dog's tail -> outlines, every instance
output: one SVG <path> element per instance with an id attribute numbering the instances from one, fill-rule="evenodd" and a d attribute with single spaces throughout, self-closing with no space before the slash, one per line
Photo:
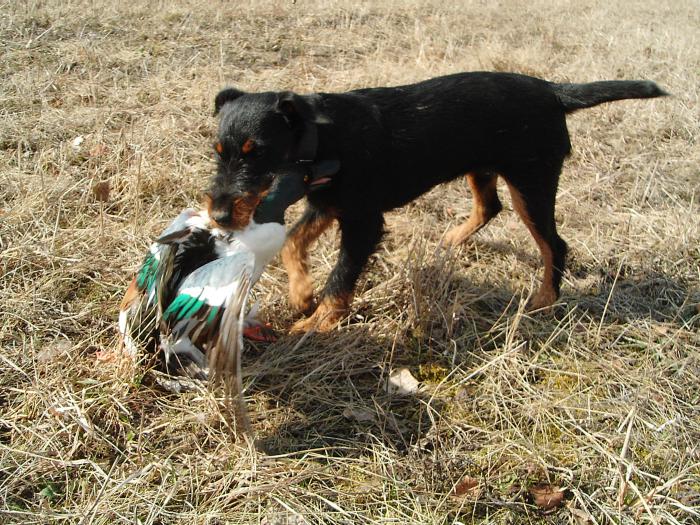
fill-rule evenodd
<path id="1" fill-rule="evenodd" d="M 591 107 L 607 102 L 626 99 L 639 99 L 660 97 L 670 95 L 652 81 L 600 81 L 591 83 L 579 84 L 568 83 L 564 84 L 552 84 L 554 91 L 567 113 L 581 109 Z"/>

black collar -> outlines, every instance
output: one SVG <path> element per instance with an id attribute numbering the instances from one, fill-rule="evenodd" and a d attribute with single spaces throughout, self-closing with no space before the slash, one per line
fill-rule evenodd
<path id="1" fill-rule="evenodd" d="M 335 175 L 340 169 L 340 161 L 336 159 L 317 159 L 318 147 L 318 124 L 306 121 L 304 125 L 305 129 L 300 139 L 295 158 L 296 164 L 304 168 L 306 176 L 306 182 L 310 190 L 320 188 L 328 185 L 328 183 L 318 184 L 315 188 L 313 184 L 323 178 L 330 178 Z"/>
<path id="2" fill-rule="evenodd" d="M 295 156 L 295 161 L 299 163 L 313 162 L 316 159 L 318 147 L 318 127 L 316 123 L 310 122 L 305 122 L 304 125 L 305 129 L 300 139 Z"/>

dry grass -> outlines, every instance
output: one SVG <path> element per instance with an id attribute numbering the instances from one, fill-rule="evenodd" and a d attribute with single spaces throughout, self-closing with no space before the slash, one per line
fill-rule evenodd
<path id="1" fill-rule="evenodd" d="M 1 7 L 0 168 L 0 370 L 0 514 L 4 523 L 472 523 L 697 523 L 700 518 L 700 275 L 699 167 L 700 9 L 695 1 L 573 2 L 339 2 L 208 2 L 3 2 Z M 565 167 L 558 204 L 559 224 L 572 253 L 560 307 L 551 315 L 526 315 L 521 306 L 537 284 L 539 263 L 533 242 L 515 214 L 507 210 L 457 254 L 441 254 L 436 248 L 440 235 L 469 212 L 468 191 L 462 182 L 442 187 L 388 217 L 388 236 L 360 285 L 352 318 L 337 332 L 304 340 L 289 336 L 265 348 L 250 348 L 244 357 L 251 412 L 265 455 L 231 440 L 214 397 L 205 391 L 173 396 L 157 389 L 143 367 L 97 363 L 94 352 L 114 346 L 117 302 L 151 237 L 183 206 L 194 203 L 212 171 L 213 95 L 226 83 L 249 89 L 339 90 L 368 85 L 397 84 L 450 72 L 475 69 L 511 70 L 563 81 L 650 77 L 676 95 L 671 99 L 623 102 L 581 112 L 569 118 L 575 152 Z M 286 276 L 276 261 L 258 289 L 269 319 L 282 331 L 294 321 L 285 301 Z M 382 388 L 391 369 L 406 367 L 426 385 L 417 396 L 390 395 Z M 544 482 L 565 488 L 566 505 L 546 513 L 530 503 L 528 486 Z M 313 258 L 317 278 L 325 277 L 335 257 L 336 238 L 324 237 Z M 477 489 L 455 497 L 453 488 L 468 476 L 479 481 Z"/>

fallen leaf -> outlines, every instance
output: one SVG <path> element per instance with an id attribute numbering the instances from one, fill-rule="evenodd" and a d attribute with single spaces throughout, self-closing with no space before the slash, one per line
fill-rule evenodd
<path id="1" fill-rule="evenodd" d="M 94 195 L 97 201 L 102 202 L 108 202 L 110 195 L 110 185 L 109 181 L 103 181 L 95 184 L 92 189 Z"/>
<path id="2" fill-rule="evenodd" d="M 465 476 L 458 482 L 453 491 L 453 495 L 459 497 L 466 497 L 474 500 L 478 499 L 481 494 L 481 490 L 477 479 L 467 476 Z"/>
<path id="3" fill-rule="evenodd" d="M 402 368 L 390 374 L 387 382 L 386 391 L 390 393 L 396 393 L 400 395 L 410 395 L 418 392 L 420 384 L 407 368 Z"/>
<path id="4" fill-rule="evenodd" d="M 528 490 L 533 499 L 535 504 L 542 509 L 545 510 L 553 509 L 562 505 L 564 501 L 564 490 L 557 486 L 546 484 L 538 484 L 530 487 Z"/>
<path id="5" fill-rule="evenodd" d="M 375 416 L 374 412 L 364 408 L 356 407 L 352 407 L 348 406 L 350 407 L 346 407 L 342 414 L 345 418 L 349 420 L 353 420 L 359 422 L 375 422 Z"/>

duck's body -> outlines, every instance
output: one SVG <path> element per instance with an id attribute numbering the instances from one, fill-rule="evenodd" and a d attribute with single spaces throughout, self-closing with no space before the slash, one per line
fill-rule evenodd
<path id="1" fill-rule="evenodd" d="M 125 349 L 135 358 L 139 346 L 150 350 L 161 349 L 166 371 L 176 375 L 183 374 L 200 380 L 208 377 L 206 353 L 219 339 L 222 318 L 234 299 L 241 301 L 235 308 L 244 312 L 250 289 L 260 277 L 265 267 L 281 249 L 285 239 L 285 227 L 277 222 L 259 224 L 252 220 L 244 229 L 237 231 L 225 231 L 216 227 L 206 212 L 189 209 L 183 211 L 151 246 L 145 259 L 125 295 L 119 315 L 119 328 Z"/>
<path id="2" fill-rule="evenodd" d="M 230 230 L 212 218 L 210 211 L 185 210 L 170 224 L 152 246 L 123 298 L 119 316 L 119 328 L 124 348 L 135 358 L 139 347 L 160 351 L 167 371 L 172 374 L 183 374 L 196 379 L 207 379 L 211 373 L 231 389 L 237 402 L 236 419 L 245 431 L 251 429 L 242 395 L 241 368 L 240 358 L 245 320 L 254 330 L 260 324 L 244 316 L 250 291 L 271 259 L 280 252 L 285 241 L 284 213 L 288 206 L 303 197 L 307 190 L 326 186 L 332 180 L 326 175 L 338 172 L 338 161 L 295 165 L 285 174 L 276 174 L 264 200 L 259 197 L 246 226 L 233 228 L 233 221 L 227 221 Z M 243 212 L 230 206 L 228 213 L 240 217 Z M 167 387 L 181 390 L 178 380 Z M 256 338 L 261 339 L 260 330 L 255 330 Z"/>
<path id="3" fill-rule="evenodd" d="M 193 209 L 185 209 L 169 224 L 154 243 L 149 247 L 149 251 L 131 282 L 121 302 L 119 317 L 119 331 L 122 337 L 122 345 L 133 359 L 137 356 L 139 347 L 153 350 L 157 343 L 160 318 L 163 308 L 171 299 L 181 280 L 198 266 L 203 265 L 214 259 L 209 247 L 210 241 L 209 222 L 203 214 Z"/>
<path id="4" fill-rule="evenodd" d="M 236 312 L 245 311 L 250 290 L 260 277 L 264 269 L 270 261 L 282 248 L 285 238 L 285 227 L 276 223 L 258 224 L 253 221 L 243 230 L 225 234 L 213 229 L 215 259 L 194 270 L 181 281 L 174 298 L 164 310 L 162 318 L 161 345 L 167 369 L 175 373 L 182 371 L 188 376 L 200 379 L 207 379 L 207 358 L 205 354 L 219 338 L 227 308 L 234 308 Z M 237 344 L 242 345 L 243 326 L 236 331 Z M 254 325 L 255 319 L 247 318 L 247 323 Z"/>

